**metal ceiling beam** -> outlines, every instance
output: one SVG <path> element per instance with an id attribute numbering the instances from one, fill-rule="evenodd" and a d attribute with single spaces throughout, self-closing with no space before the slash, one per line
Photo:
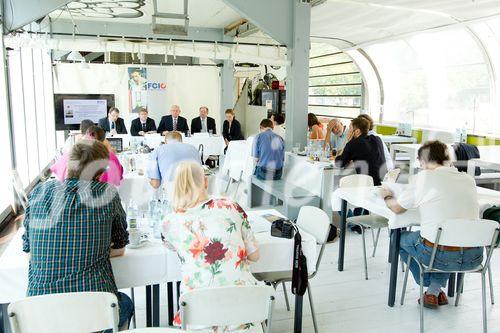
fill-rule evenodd
<path id="1" fill-rule="evenodd" d="M 184 36 L 188 34 L 189 25 L 188 4 L 188 0 L 184 0 L 183 7 L 183 14 L 159 12 L 157 0 L 153 0 L 153 4 L 154 12 L 152 16 L 152 29 L 155 34 L 166 35 L 170 34 Z M 157 21 L 158 18 L 171 19 L 184 20 L 184 25 L 159 24 Z"/>
<path id="2" fill-rule="evenodd" d="M 222 41 L 223 35 L 223 29 L 215 28 L 189 27 L 187 36 L 169 35 L 158 35 L 153 33 L 151 24 L 142 24 L 118 22 L 109 21 L 96 23 L 96 21 L 88 20 L 76 20 L 76 33 L 79 34 L 123 36 L 154 39 L 159 38 L 186 39 L 187 41 L 194 40 L 205 40 Z M 52 33 L 68 33 L 72 34 L 74 30 L 73 24 L 71 20 L 63 19 L 58 19 L 52 23 Z"/>
<path id="3" fill-rule="evenodd" d="M 11 32 L 37 20 L 41 19 L 53 11 L 71 2 L 73 0 L 2 0 L 2 3 L 4 11 L 4 34 Z"/>
<path id="4" fill-rule="evenodd" d="M 243 17 L 248 19 L 261 30 L 279 42 L 286 45 L 292 45 L 293 35 L 293 24 L 294 2 L 295 0 L 254 0 L 250 1 L 246 0 L 223 0 L 225 3 Z"/>
<path id="5" fill-rule="evenodd" d="M 286 146 L 289 148 L 298 143 L 305 147 L 306 142 L 308 103 L 309 59 L 310 37 L 311 7 L 310 0 L 232 0 L 223 0 L 226 4 L 246 19 L 277 41 L 287 46 L 287 57 L 291 65 L 287 66 L 286 99 Z"/>

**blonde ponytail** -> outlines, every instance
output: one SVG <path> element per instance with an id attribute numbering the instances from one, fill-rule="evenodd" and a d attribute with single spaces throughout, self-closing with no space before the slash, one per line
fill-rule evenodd
<path id="1" fill-rule="evenodd" d="M 205 178 L 203 170 L 201 166 L 194 162 L 182 162 L 177 165 L 174 184 L 173 207 L 176 210 L 184 210 L 195 206 L 208 197 L 205 187 Z"/>

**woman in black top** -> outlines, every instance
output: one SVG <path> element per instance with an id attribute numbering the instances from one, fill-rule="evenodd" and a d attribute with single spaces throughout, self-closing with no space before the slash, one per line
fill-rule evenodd
<path id="1" fill-rule="evenodd" d="M 235 115 L 233 109 L 227 109 L 225 112 L 226 119 L 223 124 L 223 135 L 226 146 L 226 150 L 230 141 L 235 140 L 244 140 L 241 130 L 241 126 L 239 122 L 235 119 Z"/>

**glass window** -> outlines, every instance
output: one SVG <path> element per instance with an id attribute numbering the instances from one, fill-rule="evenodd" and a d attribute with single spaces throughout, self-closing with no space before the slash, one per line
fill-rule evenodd
<path id="1" fill-rule="evenodd" d="M 490 20 L 476 23 L 471 26 L 471 27 L 476 34 L 481 40 L 489 56 L 489 59 L 494 69 L 495 91 L 493 101 L 496 101 L 496 104 L 492 103 L 488 104 L 479 104 L 478 111 L 475 116 L 475 127 L 479 132 L 483 132 L 486 134 L 500 134 L 500 113 L 495 106 L 500 104 L 500 18 Z"/>
<path id="2" fill-rule="evenodd" d="M 3 160 L 0 164 L 0 190 L 0 212 L 7 208 L 13 201 L 13 190 L 11 184 L 11 149 L 9 131 L 7 93 L 4 77 L 5 71 L 4 73 L 5 67 L 0 65 L 0 154 L 3 158 Z M 3 48 L 0 46 L 0 59 L 3 59 Z"/>
<path id="3" fill-rule="evenodd" d="M 452 30 L 432 33 L 424 33 L 402 40 L 378 44 L 367 47 L 366 51 L 374 61 L 383 81 L 384 91 L 383 119 L 387 122 L 409 122 L 418 127 L 430 127 L 451 130 L 465 126 L 472 134 L 486 130 L 488 125 L 480 121 L 487 110 L 485 106 L 490 105 L 490 76 L 482 54 L 478 45 L 471 35 L 463 29 Z"/>
<path id="4" fill-rule="evenodd" d="M 9 74 L 12 92 L 11 97 L 13 115 L 14 135 L 16 155 L 16 168 L 25 187 L 39 175 L 41 170 L 45 168 L 54 156 L 55 150 L 55 132 L 52 84 L 51 63 L 50 57 L 45 51 L 34 49 L 22 49 L 9 51 Z"/>
<path id="5" fill-rule="evenodd" d="M 12 115 L 13 126 L 15 129 L 13 133 L 14 137 L 14 142 L 16 161 L 16 168 L 19 175 L 24 186 L 29 185 L 28 156 L 28 150 L 27 150 L 25 118 L 23 94 L 23 85 L 21 63 L 21 54 L 20 50 L 13 50 L 8 53 L 9 65 L 9 77 L 10 83 Z"/>
<path id="6" fill-rule="evenodd" d="M 309 111 L 322 116 L 332 116 L 350 118 L 357 117 L 362 106 L 363 84 L 362 77 L 357 66 L 349 55 L 328 44 L 313 43 L 311 47 L 310 57 L 309 104 Z"/>
<path id="7" fill-rule="evenodd" d="M 36 178 L 41 169 L 39 161 L 38 133 L 37 124 L 37 106 L 35 102 L 35 90 L 33 62 L 33 55 L 31 49 L 21 49 L 22 71 L 23 86 L 24 106 L 26 130 L 26 137 L 28 158 L 29 174 L 29 180 L 30 182 Z"/>

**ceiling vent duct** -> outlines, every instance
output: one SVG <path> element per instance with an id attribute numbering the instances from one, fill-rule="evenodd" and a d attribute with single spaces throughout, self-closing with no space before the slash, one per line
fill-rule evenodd
<path id="1" fill-rule="evenodd" d="M 158 0 L 153 0 L 154 12 L 152 16 L 152 30 L 154 34 L 165 35 L 170 35 L 187 36 L 188 32 L 189 25 L 188 6 L 188 0 L 184 0 L 184 9 L 182 14 L 176 13 L 166 13 L 158 11 Z M 156 21 L 159 19 L 178 20 L 183 20 L 185 25 L 161 24 Z"/>

